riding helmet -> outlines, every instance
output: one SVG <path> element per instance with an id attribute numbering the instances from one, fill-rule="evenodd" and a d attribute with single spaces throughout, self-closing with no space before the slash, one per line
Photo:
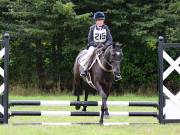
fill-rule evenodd
<path id="1" fill-rule="evenodd" d="M 98 11 L 94 14 L 94 18 L 93 16 L 94 20 L 105 20 L 105 14 L 103 12 L 99 11 Z"/>

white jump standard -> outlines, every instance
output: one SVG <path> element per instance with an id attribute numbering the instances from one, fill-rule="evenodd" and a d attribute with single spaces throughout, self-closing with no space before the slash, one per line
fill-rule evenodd
<path id="1" fill-rule="evenodd" d="M 159 122 L 162 123 L 175 123 L 180 122 L 180 91 L 178 91 L 177 95 L 172 94 L 173 92 L 166 88 L 164 82 L 167 78 L 174 70 L 180 75 L 180 56 L 177 56 L 177 59 L 175 60 L 172 59 L 166 51 L 165 49 L 172 49 L 170 48 L 180 49 L 180 43 L 164 43 L 164 39 L 163 37 L 159 37 L 158 56 L 158 62 L 159 80 L 158 84 L 159 98 Z M 169 63 L 170 66 L 165 70 L 164 61 L 164 60 Z M 176 89 L 175 91 L 177 91 Z"/>
<path id="2" fill-rule="evenodd" d="M 0 117 L 0 122 L 0 123 L 7 124 L 8 122 L 8 86 L 9 88 L 8 83 L 8 78 L 9 62 L 9 38 L 10 38 L 8 33 L 6 33 L 3 35 L 3 39 L 4 40 L 0 41 L 0 46 L 1 44 L 3 48 L 0 51 L 0 59 L 2 59 L 4 63 L 4 69 L 0 68 L 1 70 L 0 69 L 1 74 L 0 72 L 1 77 L 3 77 L 3 82 L 0 87 L 0 116 L 2 115 L 2 117 Z"/>

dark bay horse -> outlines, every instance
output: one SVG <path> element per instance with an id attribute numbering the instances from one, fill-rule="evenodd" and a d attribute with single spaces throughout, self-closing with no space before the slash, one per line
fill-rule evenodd
<path id="1" fill-rule="evenodd" d="M 92 57 L 96 57 L 96 61 L 92 67 L 90 68 L 89 73 L 90 73 L 92 82 L 95 87 L 95 88 L 101 97 L 102 99 L 101 114 L 99 123 L 102 124 L 104 116 L 109 116 L 108 109 L 106 102 L 110 93 L 111 86 L 114 79 L 114 73 L 119 73 L 120 71 L 120 63 L 122 59 L 123 55 L 122 48 L 123 46 L 117 42 L 118 43 L 113 43 L 113 45 L 100 47 L 102 48 L 101 49 L 100 54 L 97 58 L 97 50 L 100 50 L 100 49 L 96 49 Z M 80 65 L 78 61 L 79 61 L 79 56 L 83 50 L 82 50 L 77 57 L 73 68 L 74 77 L 73 88 L 74 95 L 77 96 L 77 101 L 80 101 L 80 96 L 82 93 L 82 80 L 83 80 L 80 76 Z M 85 90 L 85 101 L 87 101 L 89 92 L 88 90 Z M 81 111 L 86 111 L 86 107 L 88 106 L 83 106 L 83 110 Z M 80 106 L 76 106 L 76 109 L 80 109 Z"/>

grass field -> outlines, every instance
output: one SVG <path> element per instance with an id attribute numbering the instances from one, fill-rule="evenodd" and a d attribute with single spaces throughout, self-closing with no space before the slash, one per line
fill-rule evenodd
<path id="1" fill-rule="evenodd" d="M 155 124 L 143 124 L 119 126 L 111 126 L 85 125 L 63 126 L 47 126 L 37 125 L 15 126 L 11 124 L 18 122 L 98 122 L 99 117 L 38 117 L 40 116 L 29 117 L 25 117 L 12 117 L 9 121 L 10 125 L 0 126 L 0 135 L 13 135 L 11 134 L 19 135 L 87 135 L 143 135 L 176 135 L 180 134 L 180 124 L 169 124 L 165 125 Z M 69 101 L 75 100 L 75 97 L 66 95 L 62 96 L 63 95 L 59 96 L 11 96 L 10 99 L 25 100 L 32 100 L 30 99 L 39 100 L 71 100 Z M 150 122 L 155 123 L 153 122 L 158 122 L 155 118 L 147 117 L 115 117 L 115 116 L 105 120 L 107 122 Z M 157 97 L 153 96 L 149 97 L 130 95 L 124 96 L 110 96 L 109 100 L 138 101 L 157 101 Z M 75 111 L 74 107 L 37 107 L 39 106 L 33 107 L 14 107 L 10 110 L 32 110 L 30 111 L 39 110 L 50 110 L 67 111 L 72 110 L 70 111 Z M 109 107 L 109 111 L 156 111 L 156 109 L 151 107 Z M 101 107 L 89 107 L 87 111 L 99 111 Z M 100 96 L 90 96 L 89 100 L 94 101 L 100 100 Z"/>

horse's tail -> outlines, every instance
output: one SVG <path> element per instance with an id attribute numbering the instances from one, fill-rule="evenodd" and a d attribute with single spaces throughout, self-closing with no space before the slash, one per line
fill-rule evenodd
<path id="1" fill-rule="evenodd" d="M 82 87 L 81 89 L 82 85 L 81 87 L 82 83 L 82 80 L 80 76 L 79 65 L 80 67 L 78 60 L 79 62 L 79 57 L 80 53 L 79 53 L 75 60 L 75 62 L 73 68 L 73 77 L 74 75 L 73 82 L 73 94 L 76 96 L 78 96 L 82 94 Z"/>
<path id="2" fill-rule="evenodd" d="M 79 101 L 79 97 L 82 93 L 82 77 L 81 79 L 80 74 L 79 67 L 80 65 L 78 61 L 79 59 L 79 55 L 78 55 L 75 60 L 75 62 L 73 68 L 73 76 L 74 74 L 73 83 L 73 95 L 77 96 L 77 101 Z M 79 110 L 81 106 L 75 106 L 75 109 L 78 110 Z"/>

